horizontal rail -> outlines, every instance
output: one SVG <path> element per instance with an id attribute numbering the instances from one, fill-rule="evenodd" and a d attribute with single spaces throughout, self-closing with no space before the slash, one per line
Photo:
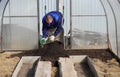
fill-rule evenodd
<path id="1" fill-rule="evenodd" d="M 80 17 L 85 16 L 107 16 L 105 15 L 72 15 L 72 16 L 76 17 L 80 16 L 78 17 L 82 16 Z"/>
<path id="2" fill-rule="evenodd" d="M 9 17 L 7 18 L 11 17 L 9 18 L 16 17 L 39 17 L 37 16 L 3 16 L 5 17 Z"/>

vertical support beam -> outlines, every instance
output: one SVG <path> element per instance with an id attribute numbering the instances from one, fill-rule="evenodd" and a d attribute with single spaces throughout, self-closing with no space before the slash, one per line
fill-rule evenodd
<path id="1" fill-rule="evenodd" d="M 118 35 L 117 30 L 117 24 L 118 26 L 116 17 L 115 12 L 109 0 L 107 0 L 110 6 L 113 13 L 114 18 L 115 22 L 115 31 L 116 35 L 115 33 L 116 37 L 116 46 L 117 56 L 119 56 L 118 51 L 118 38 L 117 33 Z"/>
<path id="2" fill-rule="evenodd" d="M 2 36 L 3 32 L 2 34 L 3 30 L 2 32 L 3 26 L 3 19 L 5 11 L 6 8 L 9 1 L 10 0 L 1 0 L 2 6 L 0 6 L 0 11 L 1 9 L 0 14 L 0 33 L 1 31 L 0 36 L 0 45 L 1 43 L 0 48 L 0 52 L 4 51 L 3 50 L 2 47 L 3 47 L 2 43 L 3 45 L 2 40 Z"/>
<path id="3" fill-rule="evenodd" d="M 70 12 L 70 39 L 71 37 L 70 41 L 71 43 L 70 48 L 72 48 L 72 0 L 70 0 L 70 9 L 71 7 Z"/>
<path id="4" fill-rule="evenodd" d="M 38 48 L 40 49 L 40 41 L 39 43 L 40 39 L 40 25 L 39 21 L 40 23 L 39 12 L 39 0 L 37 0 L 37 10 L 38 22 L 38 45 L 39 47 Z"/>

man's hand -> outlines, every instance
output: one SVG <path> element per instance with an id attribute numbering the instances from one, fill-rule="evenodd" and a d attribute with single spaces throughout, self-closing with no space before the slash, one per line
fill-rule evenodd
<path id="1" fill-rule="evenodd" d="M 53 34 L 51 37 L 50 35 L 50 40 L 51 42 L 55 41 L 55 36 Z"/>
<path id="2" fill-rule="evenodd" d="M 42 45 L 44 45 L 48 39 L 48 37 L 46 38 L 41 38 L 40 43 Z"/>

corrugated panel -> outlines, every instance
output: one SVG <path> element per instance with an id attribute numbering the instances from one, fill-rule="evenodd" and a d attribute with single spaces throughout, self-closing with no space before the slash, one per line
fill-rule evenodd
<path id="1" fill-rule="evenodd" d="M 105 14 L 104 9 L 100 1 L 101 0 L 72 0 L 71 4 L 72 8 L 72 16 L 71 14 L 72 20 L 72 49 L 103 49 L 108 48 L 107 43 L 107 23 Z"/>
<path id="2" fill-rule="evenodd" d="M 2 33 L 3 41 L 2 40 L 3 47 L 2 45 L 3 50 L 24 50 L 37 49 L 38 47 L 38 28 L 37 11 L 37 0 L 10 0 L 10 7 L 6 7 L 9 8 L 9 16 L 6 12 L 5 15 L 3 23 Z M 6 11 L 8 11 L 7 8 Z"/>
<path id="3" fill-rule="evenodd" d="M 1 33 L 2 27 L 2 15 L 6 4 L 8 0 L 1 0 L 0 3 L 0 49 L 1 51 L 1 46 L 2 42 L 1 37 L 2 37 Z"/>
<path id="4" fill-rule="evenodd" d="M 110 47 L 115 54 L 117 55 L 117 50 L 116 37 L 116 30 L 115 26 L 116 26 L 114 14 L 110 5 L 108 1 L 106 0 L 101 0 L 103 4 L 106 11 L 108 22 L 108 31 L 109 37 Z"/>
<path id="5" fill-rule="evenodd" d="M 72 0 L 72 15 L 105 15 L 103 8 L 101 5 L 100 1 L 98 0 Z"/>
<path id="6" fill-rule="evenodd" d="M 40 24 L 40 35 L 42 35 L 42 19 L 45 14 L 51 11 L 56 11 L 57 9 L 57 2 L 56 1 L 58 0 L 39 0 L 39 12 L 40 10 L 39 14 L 40 22 L 39 20 Z"/>
<path id="7" fill-rule="evenodd" d="M 107 37 L 106 32 L 107 34 L 106 29 L 106 20 L 105 16 L 101 17 L 102 16 L 98 17 L 93 17 L 93 16 L 91 17 L 72 17 L 72 49 L 100 49 L 101 47 L 101 49 L 105 48 L 103 49 L 107 48 Z"/>
<path id="8" fill-rule="evenodd" d="M 76 16 L 78 17 L 72 17 L 72 21 L 73 19 L 72 24 L 72 31 L 74 29 L 78 29 L 82 31 L 88 31 L 102 33 L 106 34 L 107 32 L 106 21 L 106 17 L 104 16 L 99 16 L 95 17 L 97 16 L 93 17 L 95 16 L 88 17 L 90 16 L 80 17 Z M 74 35 L 74 34 L 73 33 L 73 35 Z"/>
<path id="9" fill-rule="evenodd" d="M 37 15 L 37 0 L 10 0 L 10 15 L 13 16 L 32 16 L 30 15 L 35 16 Z"/>
<path id="10" fill-rule="evenodd" d="M 112 1 L 114 0 L 109 0 L 112 7 L 114 11 L 116 22 L 116 27 L 115 25 L 116 29 L 116 34 L 117 38 L 116 36 L 117 44 L 117 45 L 118 51 L 117 49 L 118 53 L 117 55 L 120 57 L 120 29 L 119 31 L 120 27 L 120 5 L 117 0 Z"/>
<path id="11" fill-rule="evenodd" d="M 38 47 L 38 33 L 37 28 L 38 30 L 37 25 L 37 18 L 27 18 L 23 17 L 25 18 L 11 18 L 11 24 L 4 24 L 3 27 L 3 50 L 24 50 L 37 49 Z"/>
<path id="12" fill-rule="evenodd" d="M 110 5 L 109 4 L 107 0 L 102 0 L 103 3 L 106 10 L 107 15 L 108 19 L 108 27 L 109 35 L 110 47 L 117 56 L 117 49 L 116 40 L 116 36 L 115 23 L 114 15 Z"/>

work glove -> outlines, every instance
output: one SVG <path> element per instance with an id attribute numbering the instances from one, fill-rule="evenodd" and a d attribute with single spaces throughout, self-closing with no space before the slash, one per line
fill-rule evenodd
<path id="1" fill-rule="evenodd" d="M 70 33 L 65 36 L 69 38 L 70 37 Z"/>
<path id="2" fill-rule="evenodd" d="M 49 37 L 49 38 L 51 42 L 55 41 L 55 36 L 53 35 Z"/>
<path id="3" fill-rule="evenodd" d="M 41 38 L 40 40 L 40 44 L 43 45 L 45 44 L 48 39 L 48 37 L 46 38 Z"/>

